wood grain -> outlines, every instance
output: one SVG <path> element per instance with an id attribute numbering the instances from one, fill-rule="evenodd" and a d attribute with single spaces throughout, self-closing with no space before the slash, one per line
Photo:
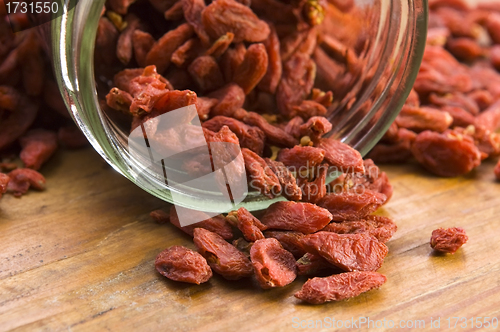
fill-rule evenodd
<path id="1" fill-rule="evenodd" d="M 306 279 L 300 278 L 286 288 L 263 291 L 252 281 L 228 282 L 217 276 L 201 286 L 184 285 L 167 280 L 155 272 L 153 265 L 155 255 L 175 243 L 193 247 L 190 238 L 170 225 L 158 225 L 149 218 L 149 211 L 167 205 L 140 190 L 105 164 L 95 152 L 88 150 L 59 152 L 43 170 L 48 180 L 48 190 L 42 193 L 32 191 L 19 199 L 6 195 L 0 202 L 0 330 L 95 331 L 105 330 L 226 331 L 280 331 L 301 330 L 293 328 L 294 321 L 321 320 L 327 317 L 344 320 L 368 317 L 372 320 L 423 320 L 428 330 L 432 318 L 441 317 L 441 330 L 447 330 L 447 317 L 500 317 L 500 222 L 500 184 L 494 182 L 491 162 L 483 164 L 477 171 L 467 177 L 452 179 L 441 179 L 430 176 L 415 165 L 385 167 L 395 188 L 394 198 L 382 210 L 383 214 L 394 217 L 400 229 L 388 244 L 390 252 L 380 272 L 387 274 L 388 282 L 378 290 L 371 291 L 351 300 L 318 306 L 300 304 L 293 296 Z M 463 226 L 469 235 L 469 242 L 454 255 L 438 256 L 433 254 L 428 243 L 433 228 Z M 367 330 L 366 325 L 355 330 Z"/>

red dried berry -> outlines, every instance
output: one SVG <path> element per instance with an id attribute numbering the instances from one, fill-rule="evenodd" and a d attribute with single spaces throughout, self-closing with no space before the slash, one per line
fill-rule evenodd
<path id="1" fill-rule="evenodd" d="M 194 31 L 191 25 L 186 23 L 180 25 L 176 28 L 167 32 L 155 43 L 146 56 L 146 65 L 155 65 L 159 73 L 163 73 L 168 67 L 171 61 L 171 57 L 175 50 L 188 40 L 192 36 Z"/>
<path id="2" fill-rule="evenodd" d="M 418 135 L 412 147 L 412 152 L 416 159 L 429 171 L 437 175 L 445 177 L 452 177 L 466 174 L 479 165 L 481 161 L 481 154 L 471 137 L 459 134 L 453 131 L 449 131 L 442 134 L 436 132 L 424 131 Z"/>
<path id="3" fill-rule="evenodd" d="M 397 230 L 397 225 L 390 218 L 381 216 L 367 216 L 366 219 L 357 221 L 346 221 L 338 223 L 334 222 L 327 225 L 322 231 L 327 231 L 339 234 L 351 234 L 366 233 L 378 239 L 380 242 L 385 243 L 390 239 Z"/>
<path id="4" fill-rule="evenodd" d="M 339 222 L 349 220 L 360 220 L 378 209 L 386 201 L 387 197 L 383 194 L 363 188 L 361 188 L 363 192 L 357 193 L 355 189 L 353 192 L 347 191 L 343 191 L 340 193 L 334 193 L 328 194 L 317 202 L 318 206 L 325 208 L 332 214 L 332 220 Z"/>
<path id="5" fill-rule="evenodd" d="M 373 289 L 378 288 L 386 282 L 387 278 L 380 273 L 368 271 L 355 271 L 329 276 L 331 277 L 309 279 L 303 286 L 299 292 L 295 293 L 295 297 L 311 304 L 320 304 L 331 301 L 339 301 L 354 297 Z"/>
<path id="6" fill-rule="evenodd" d="M 325 161 L 332 166 L 337 168 L 337 170 L 344 173 L 355 172 L 363 172 L 363 159 L 358 151 L 343 143 L 339 141 L 332 138 L 322 138 L 314 142 L 314 146 L 321 149 L 325 150 Z"/>
<path id="7" fill-rule="evenodd" d="M 468 237 L 465 232 L 464 228 L 455 227 L 446 229 L 440 228 L 433 231 L 431 237 L 430 244 L 433 249 L 440 252 L 453 254 L 464 244 L 468 241 Z"/>
<path id="8" fill-rule="evenodd" d="M 219 100 L 217 105 L 213 107 L 211 114 L 212 117 L 218 115 L 230 117 L 240 108 L 242 107 L 245 101 L 245 94 L 242 88 L 237 85 L 238 84 L 231 83 L 215 91 L 208 95 L 210 98 L 214 98 Z"/>
<path id="9" fill-rule="evenodd" d="M 203 25 L 212 39 L 216 39 L 228 32 L 234 33 L 234 42 L 236 43 L 244 41 L 249 42 L 259 42 L 263 41 L 268 37 L 270 30 L 268 25 L 257 17 L 250 8 L 233 0 L 215 0 L 202 11 L 202 19 Z"/>
<path id="10" fill-rule="evenodd" d="M 252 265 L 248 258 L 234 246 L 227 242 L 221 237 L 215 233 L 209 231 L 202 228 L 195 228 L 193 240 L 201 255 L 205 258 L 212 269 L 217 273 L 221 275 L 226 279 L 231 280 L 237 280 L 246 277 L 251 276 L 253 273 Z"/>
<path id="11" fill-rule="evenodd" d="M 242 118 L 241 120 L 246 123 L 260 128 L 265 134 L 268 142 L 277 146 L 284 147 L 292 147 L 298 144 L 298 140 L 292 136 L 288 134 L 283 130 L 267 122 L 265 118 L 261 115 L 257 113 L 253 112 L 247 112 Z"/>
<path id="12" fill-rule="evenodd" d="M 235 133 L 238 137 L 240 144 L 242 148 L 247 148 L 252 151 L 259 155 L 262 155 L 264 147 L 265 134 L 262 130 L 257 127 L 250 126 L 233 118 L 228 117 L 224 116 L 215 116 L 202 124 L 203 127 L 212 131 L 217 131 L 224 126 L 228 126 L 231 131 Z"/>
<path id="13" fill-rule="evenodd" d="M 309 235 L 303 238 L 302 242 L 307 251 L 313 253 L 320 255 L 334 265 L 346 271 L 377 271 L 381 266 L 384 259 L 388 252 L 388 247 L 372 236 L 364 233 L 356 234 L 339 234 L 321 231 L 317 233 Z"/>
<path id="14" fill-rule="evenodd" d="M 162 210 L 155 210 L 151 212 L 150 213 L 150 217 L 154 219 L 156 223 L 161 224 L 165 224 L 169 222 L 170 220 L 170 214 Z"/>
<path id="15" fill-rule="evenodd" d="M 42 129 L 36 129 L 28 132 L 20 138 L 20 142 L 22 149 L 20 155 L 21 160 L 25 163 L 25 167 L 37 170 L 54 154 L 57 148 L 57 136 L 54 132 Z"/>
<path id="16" fill-rule="evenodd" d="M 171 207 L 170 210 L 169 221 L 175 226 L 183 231 L 188 235 L 193 236 L 194 228 L 203 228 L 215 233 L 227 240 L 233 239 L 233 234 L 232 229 L 230 224 L 228 224 L 224 216 L 220 215 L 210 217 L 203 212 L 194 210 L 191 211 L 193 218 L 196 218 L 196 220 L 203 220 L 194 224 L 186 226 L 181 226 L 175 207 Z"/>
<path id="17" fill-rule="evenodd" d="M 274 238 L 278 240 L 284 249 L 292 253 L 296 258 L 301 257 L 307 252 L 303 247 L 301 240 L 305 235 L 303 233 L 292 231 L 265 231 L 263 235 L 267 238 Z"/>
<path id="18" fill-rule="evenodd" d="M 172 280 L 196 284 L 200 284 L 209 280 L 212 276 L 212 271 L 203 256 L 196 252 L 182 246 L 175 245 L 161 252 L 156 258 L 155 263 L 155 267 L 158 272 L 164 276 Z"/>
<path id="19" fill-rule="evenodd" d="M 325 152 L 324 149 L 307 146 L 295 146 L 291 149 L 283 149 L 278 153 L 277 160 L 281 162 L 288 167 L 292 167 L 294 171 L 298 172 L 303 169 L 307 169 L 315 167 L 321 164 L 325 156 Z"/>
<path id="20" fill-rule="evenodd" d="M 20 168 L 12 171 L 8 174 L 10 181 L 8 182 L 7 189 L 8 191 L 13 193 L 13 195 L 18 197 L 26 193 L 30 187 L 31 187 L 37 190 L 44 190 L 46 181 L 44 177 L 41 174 L 34 170 L 26 168 Z"/>
<path id="21" fill-rule="evenodd" d="M 332 219 L 332 215 L 325 209 L 313 204 L 287 201 L 288 202 L 276 202 L 269 206 L 265 213 L 261 218 L 261 222 L 270 229 L 290 230 L 308 234 L 313 233 L 325 227 Z"/>
<path id="22" fill-rule="evenodd" d="M 267 289 L 277 287 L 282 287 L 287 285 L 294 281 L 296 277 L 296 270 L 295 259 L 291 253 L 282 248 L 281 244 L 275 238 L 267 238 L 255 242 L 250 250 L 250 256 L 257 280 L 262 288 Z"/>
<path id="23" fill-rule="evenodd" d="M 248 95 L 266 74 L 268 63 L 268 57 L 265 46 L 260 43 L 256 44 L 253 44 L 248 47 L 243 60 L 234 73 L 233 81 L 243 89 L 246 95 Z"/>
<path id="24" fill-rule="evenodd" d="M 237 223 L 235 224 L 242 233 L 245 239 L 250 242 L 254 242 L 261 239 L 264 239 L 263 230 L 268 228 L 264 225 L 246 209 L 243 206 L 236 211 L 230 212 L 226 218 L 230 220 L 235 217 Z"/>
<path id="25" fill-rule="evenodd" d="M 295 178 L 288 168 L 282 163 L 277 161 L 274 161 L 268 158 L 265 158 L 267 165 L 274 173 L 278 178 L 282 189 L 281 194 L 289 200 L 302 200 L 302 192 L 301 188 L 297 184 L 297 182 Z"/>
<path id="26" fill-rule="evenodd" d="M 298 272 L 298 275 L 303 275 L 308 276 L 317 275 L 324 272 L 329 271 L 328 273 L 332 271 L 339 272 L 343 272 L 343 271 L 334 266 L 321 256 L 317 254 L 313 254 L 308 252 L 301 257 L 297 260 L 296 264 Z"/>
<path id="27" fill-rule="evenodd" d="M 281 192 L 281 186 L 277 177 L 262 158 L 251 150 L 242 147 L 241 151 L 244 159 L 246 171 L 249 178 L 249 188 L 256 189 L 258 190 L 267 197 L 272 198 Z"/>

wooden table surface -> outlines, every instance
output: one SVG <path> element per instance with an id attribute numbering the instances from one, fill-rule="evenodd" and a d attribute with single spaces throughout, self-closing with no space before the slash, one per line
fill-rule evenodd
<path id="1" fill-rule="evenodd" d="M 380 272 L 388 277 L 387 283 L 378 290 L 371 291 L 351 300 L 317 306 L 301 304 L 293 295 L 306 279 L 300 278 L 287 287 L 261 291 L 253 280 L 229 282 L 217 276 L 199 286 L 176 283 L 161 276 L 154 270 L 153 262 L 158 253 L 171 245 L 180 244 L 194 248 L 190 238 L 170 225 L 158 225 L 149 218 L 149 211 L 166 206 L 163 202 L 145 193 L 113 170 L 91 149 L 59 152 L 42 170 L 48 179 L 47 192 L 31 192 L 19 199 L 6 194 L 0 202 L 0 330 L 93 331 L 161 330 L 166 331 L 294 331 L 313 323 L 327 328 L 331 318 L 357 321 L 359 330 L 367 330 L 366 323 L 360 326 L 360 317 L 398 327 L 401 320 L 408 325 L 430 328 L 431 321 L 440 317 L 440 327 L 431 330 L 447 330 L 449 317 L 453 326 L 454 317 L 500 317 L 500 184 L 494 181 L 492 162 L 484 164 L 472 175 L 455 179 L 441 179 L 430 176 L 415 165 L 385 167 L 395 188 L 394 198 L 382 209 L 382 213 L 395 219 L 400 229 L 388 244 L 390 251 Z M 433 228 L 463 226 L 469 235 L 469 242 L 454 255 L 435 256 L 428 244 Z M 459 328 L 461 321 L 455 331 L 473 330 L 469 319 L 466 328 Z"/>

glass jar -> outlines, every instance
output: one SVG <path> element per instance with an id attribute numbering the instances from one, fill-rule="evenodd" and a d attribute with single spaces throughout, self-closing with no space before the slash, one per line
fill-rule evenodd
<path id="1" fill-rule="evenodd" d="M 335 96 L 333 105 L 328 109 L 327 117 L 333 125 L 331 136 L 355 148 L 364 156 L 377 143 L 394 120 L 409 94 L 419 69 L 425 45 L 427 24 L 427 0 L 354 0 L 358 10 L 355 15 L 336 12 L 336 19 L 326 23 L 332 29 L 343 29 L 343 43 L 356 50 L 358 68 L 349 68 L 342 79 L 322 83 L 337 85 L 337 91 L 343 90 Z M 98 23 L 105 0 L 88 1 L 79 1 L 75 8 L 54 19 L 49 27 L 44 25 L 46 36 L 50 41 L 53 63 L 58 83 L 72 117 L 98 153 L 118 172 L 148 192 L 168 202 L 189 208 L 218 213 L 228 210 L 226 206 L 216 199 L 210 199 L 210 195 L 199 195 L 194 192 L 184 192 L 165 183 L 164 178 L 157 177 L 158 172 L 145 172 L 144 161 L 129 152 L 127 133 L 101 109 L 94 72 L 94 46 Z M 251 211 L 265 208 L 275 201 L 284 198 L 269 199 L 255 192 L 250 192 L 243 201 L 235 207 L 244 206 Z M 329 70 L 329 54 L 325 53 L 328 58 L 318 61 L 319 70 Z"/>

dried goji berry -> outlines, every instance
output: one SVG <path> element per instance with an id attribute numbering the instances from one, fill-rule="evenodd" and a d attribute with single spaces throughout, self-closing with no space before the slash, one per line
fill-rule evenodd
<path id="1" fill-rule="evenodd" d="M 266 74 L 268 63 L 268 57 L 265 46 L 259 42 L 248 47 L 243 60 L 234 73 L 233 81 L 241 87 L 245 92 L 248 95 Z"/>
<path id="2" fill-rule="evenodd" d="M 20 138 L 20 142 L 22 149 L 20 156 L 25 165 L 25 167 L 37 170 L 53 155 L 57 148 L 57 136 L 54 132 L 42 129 L 35 129 L 28 132 Z"/>
<path id="3" fill-rule="evenodd" d="M 129 63 L 132 57 L 133 49 L 133 35 L 136 29 L 138 29 L 140 22 L 138 18 L 134 14 L 129 14 L 126 18 L 127 25 L 125 29 L 121 33 L 118 39 L 117 43 L 116 54 L 118 59 L 125 65 Z"/>
<path id="4" fill-rule="evenodd" d="M 203 123 L 203 127 L 213 131 L 218 131 L 223 126 L 228 126 L 231 131 L 235 133 L 238 137 L 240 144 L 242 148 L 247 148 L 260 155 L 262 154 L 264 146 L 264 142 L 265 136 L 263 132 L 258 127 L 250 126 L 233 118 L 222 116 L 216 116 Z"/>
<path id="5" fill-rule="evenodd" d="M 266 158 L 265 160 L 268 166 L 274 173 L 278 178 L 282 189 L 281 194 L 286 198 L 290 200 L 301 200 L 302 196 L 301 188 L 297 185 L 297 181 L 293 175 L 290 171 L 283 163 Z"/>
<path id="6" fill-rule="evenodd" d="M 208 119 L 211 110 L 218 102 L 218 100 L 214 98 L 202 97 L 198 97 L 197 99 L 196 106 L 198 115 L 201 121 L 204 121 Z M 219 128 L 217 130 L 213 130 L 213 131 L 217 131 L 221 129 Z"/>
<path id="7" fill-rule="evenodd" d="M 287 201 L 288 202 L 278 202 L 271 204 L 260 220 L 265 225 L 270 229 L 287 230 L 295 231 L 307 234 L 313 233 L 325 227 L 332 219 L 332 215 L 325 209 L 313 204 Z"/>
<path id="8" fill-rule="evenodd" d="M 250 8 L 233 0 L 215 0 L 202 11 L 202 19 L 203 25 L 208 33 L 212 38 L 216 39 L 228 32 L 234 33 L 234 42 L 259 42 L 263 41 L 268 37 L 270 30 L 268 25 L 257 17 Z"/>
<path id="9" fill-rule="evenodd" d="M 254 242 L 261 239 L 264 239 L 263 230 L 267 229 L 267 226 L 264 225 L 246 209 L 243 206 L 236 211 L 230 212 L 226 218 L 229 220 L 235 219 L 235 224 L 242 233 L 244 237 L 247 241 Z"/>
<path id="10" fill-rule="evenodd" d="M 224 35 L 218 38 L 213 44 L 205 53 L 205 55 L 210 55 L 216 58 L 220 57 L 228 48 L 233 41 L 234 37 L 234 33 L 229 32 Z"/>
<path id="11" fill-rule="evenodd" d="M 209 280 L 212 276 L 212 271 L 203 256 L 185 247 L 176 245 L 169 248 L 163 251 L 156 257 L 155 266 L 157 271 L 164 276 L 172 280 L 197 284 L 203 283 Z"/>
<path id="12" fill-rule="evenodd" d="M 232 81 L 235 72 L 242 62 L 244 58 L 246 52 L 246 48 L 244 43 L 237 43 L 234 48 L 228 48 L 221 58 L 220 63 L 221 69 L 223 73 L 225 80 L 228 82 Z"/>
<path id="13" fill-rule="evenodd" d="M 336 167 L 338 171 L 345 172 L 364 172 L 363 161 L 360 153 L 356 150 L 345 144 L 335 139 L 331 138 L 322 138 L 314 142 L 314 146 L 318 148 L 323 149 L 325 152 L 324 160 L 329 164 L 334 167 Z"/>
<path id="14" fill-rule="evenodd" d="M 206 92 L 215 90 L 219 88 L 224 84 L 224 80 L 218 64 L 215 59 L 211 56 L 204 55 L 206 56 L 200 56 L 193 60 L 193 62 L 189 65 L 188 70 L 191 76 L 198 85 L 202 91 Z"/>
<path id="15" fill-rule="evenodd" d="M 196 220 L 202 219 L 202 221 L 191 225 L 185 226 L 181 226 L 175 207 L 171 207 L 170 210 L 169 220 L 171 224 L 172 224 L 187 234 L 193 236 L 194 228 L 203 228 L 215 233 L 222 237 L 224 239 L 228 240 L 233 238 L 233 234 L 231 226 L 226 220 L 224 216 L 220 215 L 210 217 L 203 212 L 199 211 L 193 210 L 191 212 Z"/>
<path id="16" fill-rule="evenodd" d="M 316 203 L 321 207 L 327 209 L 332 215 L 332 220 L 339 222 L 349 220 L 357 220 L 362 219 L 376 210 L 386 201 L 387 197 L 383 194 L 369 190 L 365 188 L 353 188 L 353 191 L 343 191 L 340 193 L 334 193 L 328 194 Z M 360 189 L 360 193 L 356 191 Z"/>
<path id="17" fill-rule="evenodd" d="M 301 240 L 305 235 L 302 233 L 294 231 L 265 231 L 263 235 L 267 238 L 274 238 L 278 240 L 285 250 L 289 251 L 291 253 L 297 258 L 301 257 L 307 252 L 303 247 Z"/>
<path id="18" fill-rule="evenodd" d="M 171 57 L 172 63 L 179 67 L 185 67 L 193 62 L 193 60 L 197 58 L 200 54 L 200 50 L 202 49 L 201 44 L 199 40 L 195 38 L 191 38 L 184 43 L 178 48 L 174 51 Z"/>
<path id="19" fill-rule="evenodd" d="M 130 113 L 130 108 L 133 101 L 133 97 L 127 92 L 114 87 L 110 91 L 106 96 L 106 102 L 108 106 L 116 110 L 118 110 L 128 114 Z"/>
<path id="20" fill-rule="evenodd" d="M 492 131 L 496 131 L 500 126 L 500 101 L 497 101 L 482 112 L 476 117 L 476 123 L 478 126 L 482 126 Z"/>
<path id="21" fill-rule="evenodd" d="M 99 20 L 96 36 L 95 48 L 96 60 L 97 63 L 101 62 L 106 65 L 111 65 L 115 61 L 116 57 L 116 46 L 118 38 L 118 31 L 111 21 L 105 17 L 101 17 Z"/>
<path id="22" fill-rule="evenodd" d="M 215 91 L 208 95 L 211 99 L 212 98 L 218 99 L 218 104 L 212 108 L 211 116 L 215 116 L 219 115 L 226 116 L 230 117 L 235 112 L 242 107 L 245 101 L 245 94 L 242 88 L 236 84 L 231 83 Z"/>
<path id="23" fill-rule="evenodd" d="M 323 160 L 325 156 L 325 152 L 323 149 L 307 146 L 296 146 L 291 149 L 282 149 L 278 154 L 277 160 L 281 162 L 287 166 L 293 168 L 297 172 L 303 169 L 308 169 L 320 165 Z"/>
<path id="24" fill-rule="evenodd" d="M 327 231 L 334 232 L 338 234 L 349 234 L 366 233 L 373 236 L 383 243 L 386 243 L 393 235 L 396 232 L 397 228 L 396 224 L 388 217 L 369 215 L 365 220 L 353 221 L 346 221 L 338 223 L 334 222 L 327 225 L 322 231 Z"/>
<path id="25" fill-rule="evenodd" d="M 170 31 L 165 34 L 155 43 L 146 56 L 146 65 L 155 65 L 159 73 L 163 73 L 168 67 L 171 61 L 171 57 L 175 50 L 185 42 L 192 36 L 194 31 L 191 25 L 187 23 L 179 25 L 176 29 Z"/>
<path id="26" fill-rule="evenodd" d="M 492 13 L 487 17 L 486 27 L 490 36 L 495 44 L 500 44 L 500 13 Z"/>
<path id="27" fill-rule="evenodd" d="M 195 228 L 193 241 L 201 255 L 205 258 L 212 269 L 217 273 L 221 275 L 226 279 L 231 280 L 237 280 L 242 278 L 251 276 L 254 272 L 250 260 L 241 252 L 231 244 L 227 242 L 217 234 L 202 228 Z"/>
<path id="28" fill-rule="evenodd" d="M 45 188 L 46 180 L 41 174 L 34 170 L 26 168 L 20 168 L 12 171 L 8 173 L 10 180 L 8 183 L 7 188 L 8 191 L 13 193 L 13 195 L 18 197 L 26 193 L 30 187 L 31 187 L 37 190 L 44 190 Z"/>
<path id="29" fill-rule="evenodd" d="M 477 41 L 469 38 L 454 38 L 447 41 L 446 48 L 458 59 L 464 61 L 472 61 L 484 55 L 484 51 L 482 47 L 478 43 Z"/>
<path id="30" fill-rule="evenodd" d="M 321 231 L 310 235 L 305 236 L 302 240 L 304 246 L 308 252 L 314 253 L 320 255 L 332 264 L 346 271 L 377 271 L 381 266 L 384 259 L 388 252 L 387 246 L 379 241 L 374 237 L 368 234 L 363 233 L 355 234 L 339 234 Z"/>
<path id="31" fill-rule="evenodd" d="M 282 63 L 280 53 L 280 41 L 278 36 L 274 27 L 271 27 L 271 31 L 268 37 L 264 42 L 264 45 L 266 49 L 268 62 L 267 71 L 258 84 L 258 88 L 263 91 L 270 92 L 268 93 L 274 94 L 281 78 L 282 72 Z"/>
<path id="32" fill-rule="evenodd" d="M 418 135 L 412 147 L 412 152 L 416 159 L 429 171 L 437 175 L 447 177 L 452 177 L 462 175 L 467 173 L 480 164 L 481 160 L 481 154 L 471 137 L 459 134 L 453 131 L 446 132 L 441 134 L 429 131 L 424 131 Z"/>
<path id="33" fill-rule="evenodd" d="M 170 214 L 162 210 L 158 209 L 151 212 L 150 213 L 151 218 L 153 218 L 157 224 L 165 224 L 169 222 L 170 220 Z"/>
<path id="34" fill-rule="evenodd" d="M 448 113 L 434 108 L 428 107 L 414 108 L 416 107 L 403 106 L 403 108 L 396 119 L 397 126 L 403 128 L 416 132 L 420 132 L 426 130 L 430 130 L 439 132 L 443 132 L 450 127 L 453 121 L 453 117 Z"/>
<path id="35" fill-rule="evenodd" d="M 147 55 L 153 46 L 155 42 L 154 38 L 148 33 L 140 30 L 135 30 L 132 36 L 132 42 L 134 54 L 135 59 L 140 67 L 146 67 L 146 61 Z"/>
<path id="36" fill-rule="evenodd" d="M 413 132 L 404 128 L 400 128 L 398 131 L 396 141 L 391 144 L 383 144 L 379 143 L 371 150 L 367 157 L 372 159 L 378 163 L 402 163 L 408 161 L 412 155 L 411 151 L 411 147 L 417 135 Z"/>
<path id="37" fill-rule="evenodd" d="M 249 184 L 249 188 L 256 189 L 258 190 L 267 197 L 272 198 L 281 192 L 281 186 L 277 177 L 261 157 L 252 151 L 246 148 L 242 148 L 241 151 L 242 152 L 248 177 L 250 178 Z"/>
<path id="38" fill-rule="evenodd" d="M 311 92 L 316 75 L 316 66 L 314 61 L 309 57 L 299 53 L 293 56 L 288 61 L 284 62 L 282 78 L 276 92 L 276 98 L 278 109 L 282 115 L 290 118 L 295 116 L 296 111 L 292 108 L 301 104 Z"/>
<path id="39" fill-rule="evenodd" d="M 431 247 L 435 250 L 441 252 L 454 254 L 460 247 L 468 241 L 468 237 L 465 232 L 465 230 L 459 227 L 455 227 L 451 228 L 446 229 L 440 228 L 433 231 L 430 242 Z"/>
<path id="40" fill-rule="evenodd" d="M 202 22 L 202 12 L 206 9 L 205 1 L 201 0 L 181 0 L 184 13 L 184 17 L 188 23 L 192 26 L 195 32 L 204 45 L 208 45 L 209 41 L 209 37 Z"/>
<path id="41" fill-rule="evenodd" d="M 299 292 L 295 293 L 295 297 L 311 304 L 320 304 L 331 301 L 339 301 L 354 297 L 373 289 L 378 288 L 386 282 L 387 278 L 380 273 L 368 271 L 354 271 L 330 276 L 322 278 L 317 277 L 308 280 L 303 286 Z"/>
<path id="42" fill-rule="evenodd" d="M 294 137 L 288 134 L 283 130 L 273 125 L 266 121 L 266 119 L 259 114 L 254 112 L 247 112 L 242 119 L 242 121 L 250 125 L 256 126 L 260 128 L 265 134 L 268 141 L 272 144 L 279 146 L 291 147 L 295 146 L 299 142 Z"/>
<path id="43" fill-rule="evenodd" d="M 250 256 L 257 280 L 262 288 L 267 289 L 277 287 L 282 287 L 287 285 L 294 281 L 296 277 L 296 271 L 295 260 L 292 254 L 284 249 L 276 239 L 272 238 L 257 240 L 250 250 Z"/>
<path id="44" fill-rule="evenodd" d="M 323 117 L 319 116 L 314 116 L 310 118 L 305 123 L 299 127 L 299 132 L 301 137 L 305 136 L 309 136 L 312 140 L 317 140 L 327 133 L 331 131 L 332 127 L 331 122 L 327 119 Z"/>

